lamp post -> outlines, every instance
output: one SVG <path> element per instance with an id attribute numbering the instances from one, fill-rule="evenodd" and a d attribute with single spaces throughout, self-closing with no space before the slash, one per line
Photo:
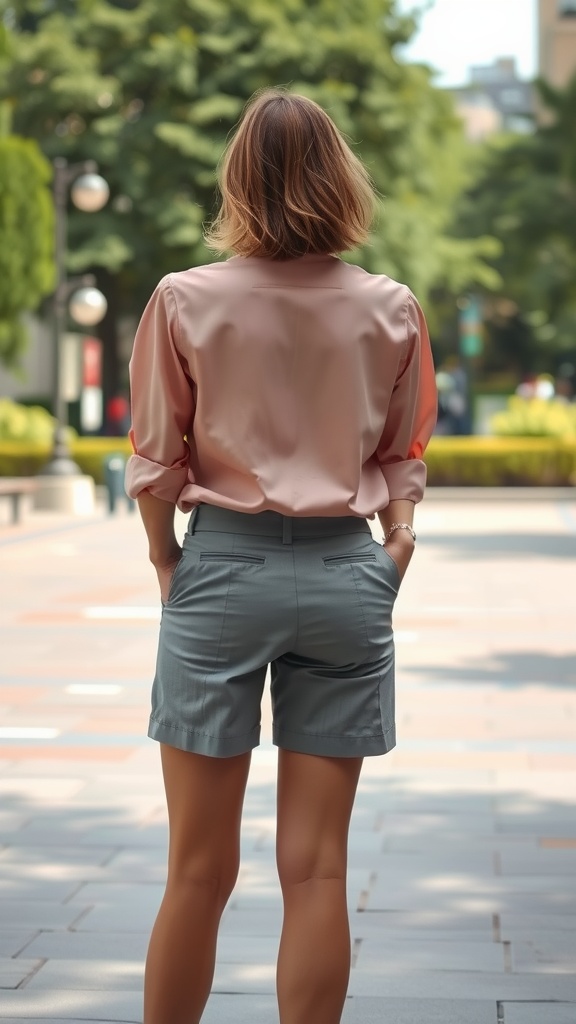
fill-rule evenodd
<path id="1" fill-rule="evenodd" d="M 71 295 L 79 279 L 67 280 L 65 260 L 67 245 L 67 206 L 69 190 L 74 204 L 85 212 L 96 212 L 106 204 L 109 194 L 108 184 L 97 172 L 97 165 L 93 160 L 70 165 L 64 158 L 57 158 L 54 162 L 55 248 L 56 283 L 53 298 L 53 374 L 52 397 L 53 414 L 56 420 L 52 456 L 41 471 L 40 476 L 61 477 L 77 476 L 82 472 L 71 458 L 67 438 L 68 414 L 62 383 L 62 341 L 66 325 L 68 302 L 70 298 L 70 315 L 82 326 L 92 326 L 100 322 L 105 315 L 107 306 L 105 298 L 99 290 L 93 287 L 93 276 L 86 276 L 80 279 L 84 288 Z"/>

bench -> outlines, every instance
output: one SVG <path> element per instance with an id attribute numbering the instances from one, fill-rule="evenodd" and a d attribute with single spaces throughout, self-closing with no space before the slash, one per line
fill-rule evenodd
<path id="1" fill-rule="evenodd" d="M 4 477 L 0 477 L 0 497 L 6 497 L 11 500 L 12 511 L 11 520 L 12 524 L 16 524 L 21 520 L 22 500 L 24 497 L 34 493 L 37 487 L 35 478 Z"/>

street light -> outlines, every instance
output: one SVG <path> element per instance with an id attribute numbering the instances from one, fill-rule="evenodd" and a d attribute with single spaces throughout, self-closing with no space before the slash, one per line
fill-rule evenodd
<path id="1" fill-rule="evenodd" d="M 56 420 L 52 456 L 40 472 L 40 476 L 69 477 L 81 474 L 81 468 L 71 459 L 67 438 L 67 406 L 62 387 L 62 341 L 66 325 L 68 301 L 77 281 L 67 279 L 65 262 L 67 243 L 67 206 L 69 190 L 75 206 L 84 211 L 93 212 L 101 209 L 107 202 L 109 195 L 108 183 L 97 172 L 98 168 L 94 160 L 71 165 L 63 158 L 54 160 L 55 248 L 56 284 L 53 296 L 53 365 L 52 410 Z M 105 298 L 93 285 L 93 278 L 89 276 L 80 279 L 84 287 L 73 294 L 70 304 L 70 314 L 81 326 L 93 326 L 103 319 L 107 306 Z"/>
<path id="2" fill-rule="evenodd" d="M 69 310 L 72 317 L 80 326 L 90 327 L 100 323 L 106 313 L 107 307 L 107 303 L 103 294 L 95 287 L 88 286 L 76 291 L 71 297 L 69 305 Z"/>
<path id="3" fill-rule="evenodd" d="M 88 173 L 82 175 L 75 180 L 71 190 L 72 201 L 77 208 L 85 212 L 96 212 L 103 208 L 109 197 L 109 186 L 103 177 L 95 173 Z"/>

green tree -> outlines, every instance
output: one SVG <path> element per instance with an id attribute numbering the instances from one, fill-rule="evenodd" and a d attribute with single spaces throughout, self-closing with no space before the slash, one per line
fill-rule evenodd
<path id="1" fill-rule="evenodd" d="M 154 0 L 117 3 L 105 0 L 9 0 L 17 38 L 16 55 L 0 89 L 13 100 L 18 130 L 39 140 L 47 156 L 97 160 L 113 191 L 109 208 L 92 217 L 71 211 L 69 270 L 97 270 L 110 307 L 105 323 L 108 390 L 118 387 L 114 332 L 120 315 L 139 312 L 152 287 L 164 273 L 214 259 L 202 242 L 202 226 L 215 210 L 216 165 L 247 98 L 257 89 L 281 82 L 318 100 L 356 143 L 384 199 L 372 246 L 351 256 L 369 269 L 400 276 L 425 300 L 435 286 L 459 291 L 471 282 L 495 283 L 484 257 L 492 252 L 490 240 L 455 238 L 450 231 L 452 208 L 466 177 L 461 130 L 448 99 L 433 87 L 429 70 L 403 63 L 398 52 L 414 30 L 414 19 L 399 15 L 396 0 Z"/>
<path id="2" fill-rule="evenodd" d="M 22 319 L 22 314 L 36 309 L 41 299 L 50 293 L 54 282 L 53 241 L 53 209 L 49 187 L 51 168 L 34 141 L 11 135 L 0 137 L 0 235 L 2 242 L 0 249 L 0 361 L 9 366 L 17 365 L 19 356 L 27 344 L 27 332 Z"/>
<path id="3" fill-rule="evenodd" d="M 50 292 L 54 282 L 53 241 L 53 206 L 49 188 L 51 169 L 36 142 L 10 134 L 10 109 L 7 103 L 0 103 L 0 361 L 9 366 L 17 365 L 19 356 L 27 344 L 27 334 L 22 318 L 23 313 L 35 310 L 42 299 Z M 6 32 L 0 24 L 0 59 L 8 54 L 8 38 Z"/>
<path id="4" fill-rule="evenodd" d="M 501 252 L 493 264 L 503 283 L 489 303 L 491 344 L 490 360 L 495 369 L 511 363 L 520 372 L 554 370 L 564 361 L 576 362 L 576 77 L 561 91 L 542 82 L 538 82 L 543 120 L 532 135 L 498 139 L 487 149 L 481 174 L 462 202 L 459 220 L 461 233 L 467 235 L 481 229 L 500 240 Z"/>

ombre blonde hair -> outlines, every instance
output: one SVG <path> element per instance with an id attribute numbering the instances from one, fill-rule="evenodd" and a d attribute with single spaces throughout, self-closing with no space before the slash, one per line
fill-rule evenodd
<path id="1" fill-rule="evenodd" d="M 374 190 L 367 171 L 351 150 L 327 113 L 314 101 L 280 88 L 258 92 L 248 103 L 236 132 L 225 153 L 221 169 L 220 188 L 223 202 L 215 221 L 205 235 L 206 245 L 220 253 L 230 251 L 241 256 L 258 256 L 278 260 L 297 258 L 309 253 L 331 254 L 354 249 L 367 239 L 375 211 Z"/>

